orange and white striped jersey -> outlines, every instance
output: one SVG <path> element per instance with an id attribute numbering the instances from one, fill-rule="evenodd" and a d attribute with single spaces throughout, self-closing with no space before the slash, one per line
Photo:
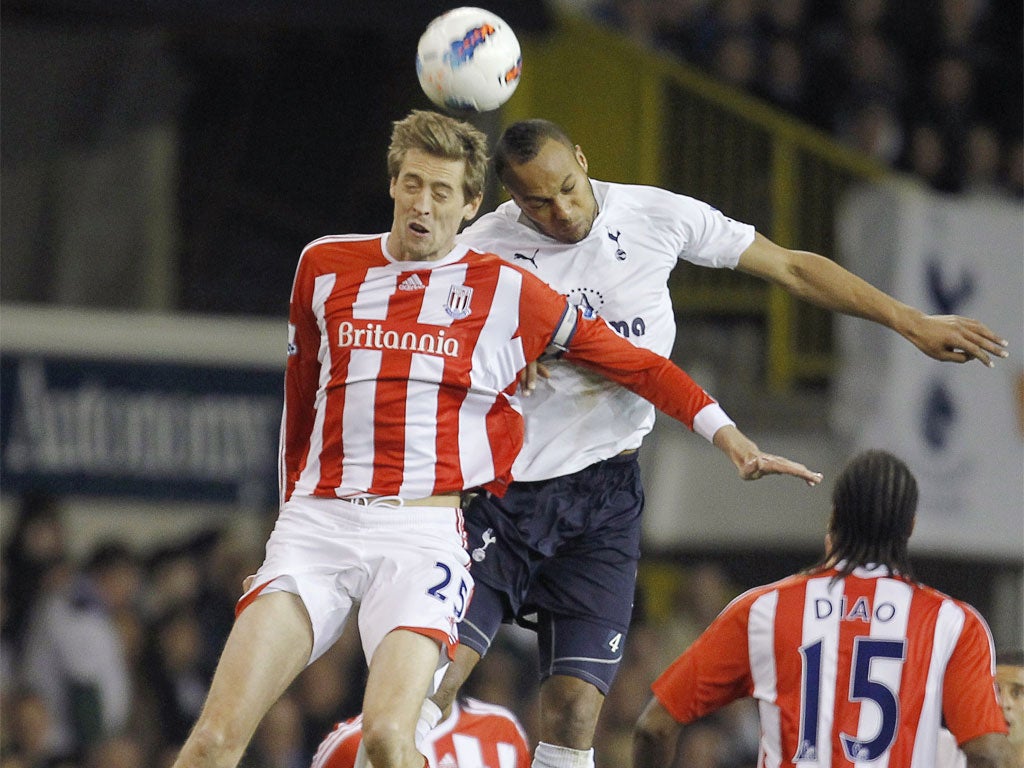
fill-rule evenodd
<path id="1" fill-rule="evenodd" d="M 427 758 L 430 768 L 528 768 L 530 761 L 530 750 L 522 727 L 513 713 L 506 708 L 466 697 L 455 703 L 449 716 L 429 732 L 420 748 Z M 361 738 L 361 715 L 337 725 L 323 740 L 313 760 L 312 768 L 352 768 Z"/>
<path id="2" fill-rule="evenodd" d="M 588 319 L 538 278 L 496 257 L 459 246 L 438 261 L 398 262 L 386 252 L 386 235 L 327 236 L 311 243 L 302 252 L 292 290 L 281 453 L 281 486 L 283 500 L 294 494 L 335 497 L 365 494 L 419 498 L 482 486 L 500 494 L 511 479 L 511 466 L 523 443 L 523 421 L 516 392 L 520 370 L 543 353 L 559 330 L 568 338 L 565 359 L 590 367 L 645 397 L 710 440 L 715 430 L 729 420 L 710 396 L 667 360 L 623 340 L 600 319 Z"/>
<path id="3" fill-rule="evenodd" d="M 675 719 L 686 724 L 734 700 L 752 695 L 759 703 L 761 730 L 759 768 L 869 766 L 873 768 L 934 768 L 942 719 L 960 743 L 987 733 L 1007 732 L 995 691 L 992 640 L 986 623 L 970 605 L 877 567 L 860 569 L 831 585 L 835 570 L 795 576 L 750 590 L 733 601 L 701 636 L 652 685 L 655 696 Z"/>

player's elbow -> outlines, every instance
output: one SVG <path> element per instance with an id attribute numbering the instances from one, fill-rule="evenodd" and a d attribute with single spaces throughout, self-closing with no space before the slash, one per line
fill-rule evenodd
<path id="1" fill-rule="evenodd" d="M 681 726 L 667 711 L 656 698 L 652 698 L 635 724 L 633 735 L 634 753 L 637 754 L 669 756 L 674 754 L 676 742 Z"/>
<path id="2" fill-rule="evenodd" d="M 970 740 L 960 746 L 965 755 L 968 768 L 1017 768 L 1010 742 L 1005 734 L 989 733 Z"/>

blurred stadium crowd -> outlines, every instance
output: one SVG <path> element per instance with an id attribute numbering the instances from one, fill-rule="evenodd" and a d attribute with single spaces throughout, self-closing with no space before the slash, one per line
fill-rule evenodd
<path id="1" fill-rule="evenodd" d="M 1024 196 L 1024 146 L 1022 142 L 1021 5 L 997 0 L 714 0 L 609 0 L 589 6 L 594 18 L 623 31 L 644 44 L 677 56 L 720 80 L 762 98 L 799 119 L 825 131 L 889 167 L 915 174 L 939 192 Z"/>

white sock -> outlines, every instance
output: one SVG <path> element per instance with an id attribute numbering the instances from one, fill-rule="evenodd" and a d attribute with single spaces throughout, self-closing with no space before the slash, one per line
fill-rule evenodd
<path id="1" fill-rule="evenodd" d="M 554 745 L 543 742 L 539 742 L 535 750 L 532 764 L 532 768 L 594 768 L 593 756 L 594 752 L 593 748 L 583 751 Z"/>
<path id="2" fill-rule="evenodd" d="M 424 740 L 428 734 L 441 720 L 442 712 L 438 706 L 428 698 L 423 703 L 415 731 L 415 746 L 422 752 L 422 745 Z"/>

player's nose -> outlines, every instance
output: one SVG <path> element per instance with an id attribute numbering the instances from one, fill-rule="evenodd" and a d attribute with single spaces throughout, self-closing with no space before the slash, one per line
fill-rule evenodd
<path id="1" fill-rule="evenodd" d="M 561 198 L 555 198 L 552 204 L 553 212 L 558 219 L 563 220 L 569 220 L 571 217 L 571 211 L 572 207 L 569 201 Z"/>

